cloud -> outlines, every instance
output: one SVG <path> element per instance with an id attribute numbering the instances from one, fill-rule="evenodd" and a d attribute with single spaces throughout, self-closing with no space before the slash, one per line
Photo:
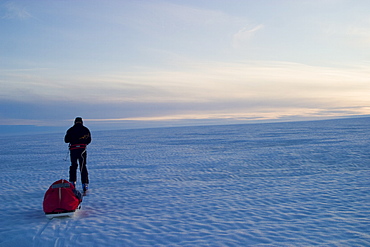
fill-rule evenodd
<path id="1" fill-rule="evenodd" d="M 142 9 L 146 15 L 147 19 L 142 20 L 146 27 L 153 27 L 153 25 L 161 26 L 166 29 L 168 28 L 172 31 L 180 28 L 183 29 L 192 27 L 197 29 L 206 27 L 211 28 L 215 28 L 237 22 L 238 24 L 241 22 L 245 22 L 244 18 L 237 17 L 228 15 L 224 12 L 215 10 L 200 8 L 196 7 L 170 3 L 156 3 L 148 2 L 145 4 L 141 5 Z"/>
<path id="2" fill-rule="evenodd" d="M 192 53 L 198 55 L 203 55 L 208 53 L 213 54 L 221 49 L 229 49 L 233 34 L 249 23 L 247 17 L 231 15 L 223 11 L 192 6 L 187 6 L 186 4 L 162 3 L 148 1 L 136 5 L 136 11 L 125 15 L 123 25 L 135 31 L 139 35 L 147 37 L 138 41 L 142 47 L 147 47 L 169 51 L 185 52 L 187 54 Z M 254 30 L 249 31 L 254 32 Z"/>
<path id="3" fill-rule="evenodd" d="M 196 102 L 213 102 L 233 100 L 245 100 L 258 99 L 271 100 L 290 99 L 295 100 L 299 98 L 313 101 L 320 100 L 352 103 L 368 101 L 367 93 L 370 88 L 370 72 L 365 66 L 349 67 L 327 67 L 311 66 L 297 63 L 277 62 L 256 62 L 234 63 L 202 62 L 198 61 L 190 64 L 186 64 L 180 69 L 158 69 L 141 67 L 128 72 L 112 71 L 107 74 L 98 72 L 83 76 L 75 75 L 66 75 L 61 79 L 57 71 L 47 70 L 27 70 L 17 73 L 2 71 L 3 75 L 1 98 L 10 97 L 21 101 L 32 100 L 36 98 L 55 99 L 78 102 L 122 103 L 127 102 L 160 102 L 164 103 L 179 102 L 183 103 Z"/>
<path id="4" fill-rule="evenodd" d="M 221 120 L 276 119 L 297 116 L 330 116 L 370 114 L 368 93 L 370 89 L 370 71 L 366 64 L 352 67 L 320 67 L 296 63 L 263 61 L 264 62 L 224 63 L 199 61 L 183 65 L 182 70 L 143 68 L 138 68 L 125 72 L 103 73 L 97 72 L 87 76 L 66 76 L 61 80 L 49 70 L 41 72 L 45 76 L 39 76 L 37 70 L 26 70 L 19 74 L 5 73 L 7 77 L 3 84 L 1 111 L 0 115 L 6 119 L 41 119 L 45 121 L 54 121 L 80 115 L 86 118 L 111 122 L 138 121 L 178 121 L 182 119 L 195 119 L 202 120 L 217 119 Z M 16 80 L 10 76 L 18 76 Z"/>
<path id="5" fill-rule="evenodd" d="M 264 26 L 263 24 L 259 24 L 259 25 L 252 27 L 249 25 L 241 29 L 236 33 L 233 36 L 232 43 L 232 47 L 235 48 L 242 48 L 256 33 L 264 28 Z"/>
<path id="6" fill-rule="evenodd" d="M 32 18 L 32 16 L 28 11 L 25 6 L 21 6 L 18 4 L 14 2 L 8 2 L 4 4 L 3 3 L 2 9 L 3 7 L 3 12 L 1 18 L 4 19 L 12 19 L 23 20 L 27 19 Z"/>

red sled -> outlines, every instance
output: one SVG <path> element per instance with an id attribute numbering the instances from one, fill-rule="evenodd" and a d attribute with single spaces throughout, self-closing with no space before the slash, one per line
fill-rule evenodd
<path id="1" fill-rule="evenodd" d="M 53 183 L 46 192 L 44 196 L 43 207 L 46 217 L 50 218 L 68 216 L 72 216 L 76 210 L 80 209 L 80 204 L 82 201 L 82 196 L 80 192 L 76 190 L 74 185 L 66 180 L 62 179 Z"/>

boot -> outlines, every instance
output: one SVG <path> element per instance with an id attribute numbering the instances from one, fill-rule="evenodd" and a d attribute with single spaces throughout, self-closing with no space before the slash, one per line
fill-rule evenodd
<path id="1" fill-rule="evenodd" d="M 82 188 L 85 193 L 88 189 L 88 184 L 82 184 Z"/>

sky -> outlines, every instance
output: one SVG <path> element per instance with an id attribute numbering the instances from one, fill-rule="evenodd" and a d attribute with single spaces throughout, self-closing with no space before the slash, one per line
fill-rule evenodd
<path id="1" fill-rule="evenodd" d="M 0 128 L 7 131 L 21 127 L 34 127 L 40 129 L 69 127 L 77 115 L 83 117 L 86 125 L 96 129 L 123 128 L 204 124 L 243 123 L 261 121 L 289 121 L 370 115 L 370 1 L 364 0 L 138 0 L 54 0 L 0 0 Z"/>

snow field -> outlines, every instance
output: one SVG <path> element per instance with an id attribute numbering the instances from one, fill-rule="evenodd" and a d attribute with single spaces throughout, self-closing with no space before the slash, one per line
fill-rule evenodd
<path id="1" fill-rule="evenodd" d="M 2 137 L 0 164 L 2 171 L 1 211 L 0 246 L 325 246 L 370 246 L 370 215 L 369 128 L 370 118 L 288 123 L 150 129 L 96 132 L 92 130 L 93 142 L 88 148 L 88 166 L 91 182 L 91 193 L 83 199 L 82 209 L 72 218 L 47 220 L 42 211 L 43 194 L 53 182 L 61 178 L 68 178 L 69 161 L 63 161 L 68 151 L 63 141 L 64 134 L 20 136 L 9 137 Z"/>

